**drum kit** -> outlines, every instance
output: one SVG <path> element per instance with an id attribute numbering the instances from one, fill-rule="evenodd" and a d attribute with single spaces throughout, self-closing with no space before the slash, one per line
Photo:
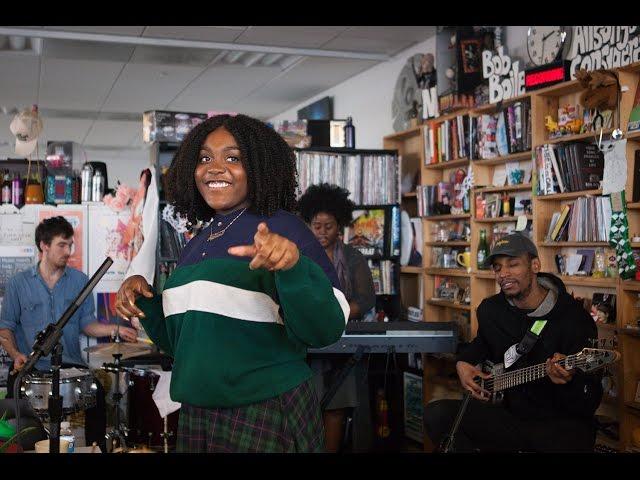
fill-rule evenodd
<path id="1" fill-rule="evenodd" d="M 179 410 L 161 418 L 152 396 L 160 376 L 149 369 L 129 367 L 123 364 L 123 360 L 127 360 L 126 365 L 130 364 L 142 355 L 153 353 L 154 349 L 151 345 L 122 343 L 116 335 L 116 342 L 96 345 L 83 349 L 93 357 L 93 365 L 97 359 L 101 361 L 102 366 L 94 370 L 83 368 L 64 368 L 60 370 L 60 394 L 63 398 L 63 415 L 67 416 L 96 406 L 97 376 L 98 371 L 102 371 L 113 380 L 110 387 L 105 389 L 111 398 L 114 415 L 113 427 L 106 433 L 107 449 L 110 453 L 153 453 L 159 451 L 167 452 L 175 447 Z M 44 422 L 49 422 L 48 399 L 51 394 L 52 379 L 50 373 L 33 372 L 22 381 L 21 393 L 26 397 L 37 416 Z"/>

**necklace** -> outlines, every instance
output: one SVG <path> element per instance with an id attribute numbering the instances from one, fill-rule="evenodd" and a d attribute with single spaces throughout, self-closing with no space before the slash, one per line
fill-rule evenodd
<path id="1" fill-rule="evenodd" d="M 212 228 L 213 230 L 213 221 L 212 221 L 210 230 L 210 234 L 207 240 L 207 242 L 214 240 L 224 235 L 227 229 L 245 212 L 248 207 L 245 207 L 225 228 L 217 232 L 213 233 Z"/>

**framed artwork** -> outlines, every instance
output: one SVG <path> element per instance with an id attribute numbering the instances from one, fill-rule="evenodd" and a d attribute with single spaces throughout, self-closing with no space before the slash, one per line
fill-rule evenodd
<path id="1" fill-rule="evenodd" d="M 462 65 L 464 73 L 473 73 L 481 71 L 481 58 L 482 40 L 478 38 L 471 38 L 469 39 L 461 40 L 460 44 L 462 56 Z"/>
<path id="2" fill-rule="evenodd" d="M 423 396 L 422 377 L 408 372 L 404 372 L 403 382 L 404 402 L 404 426 L 405 436 L 420 443 L 423 443 L 423 413 L 424 409 L 423 404 Z"/>

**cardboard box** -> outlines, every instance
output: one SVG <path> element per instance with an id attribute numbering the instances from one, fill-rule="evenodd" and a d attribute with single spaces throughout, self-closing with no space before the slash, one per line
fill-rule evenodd
<path id="1" fill-rule="evenodd" d="M 207 119 L 207 113 L 201 113 L 177 112 L 155 110 L 144 112 L 143 117 L 143 142 L 150 143 L 157 141 L 164 142 L 181 142 L 193 127 Z"/>

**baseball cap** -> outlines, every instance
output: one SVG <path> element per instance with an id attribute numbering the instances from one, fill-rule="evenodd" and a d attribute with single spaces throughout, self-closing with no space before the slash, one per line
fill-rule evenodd
<path id="1" fill-rule="evenodd" d="M 513 257 L 521 255 L 525 253 L 529 253 L 535 257 L 538 257 L 538 252 L 536 247 L 530 239 L 524 235 L 516 232 L 506 236 L 496 242 L 487 259 L 485 265 L 490 266 L 494 258 L 501 255 L 511 256 Z"/>
<path id="2" fill-rule="evenodd" d="M 16 137 L 15 150 L 16 155 L 27 156 L 32 153 L 36 146 L 38 138 L 43 129 L 43 123 L 38 113 L 38 106 L 33 104 L 32 108 L 28 108 L 24 109 L 15 115 L 10 125 L 10 131 Z"/>

